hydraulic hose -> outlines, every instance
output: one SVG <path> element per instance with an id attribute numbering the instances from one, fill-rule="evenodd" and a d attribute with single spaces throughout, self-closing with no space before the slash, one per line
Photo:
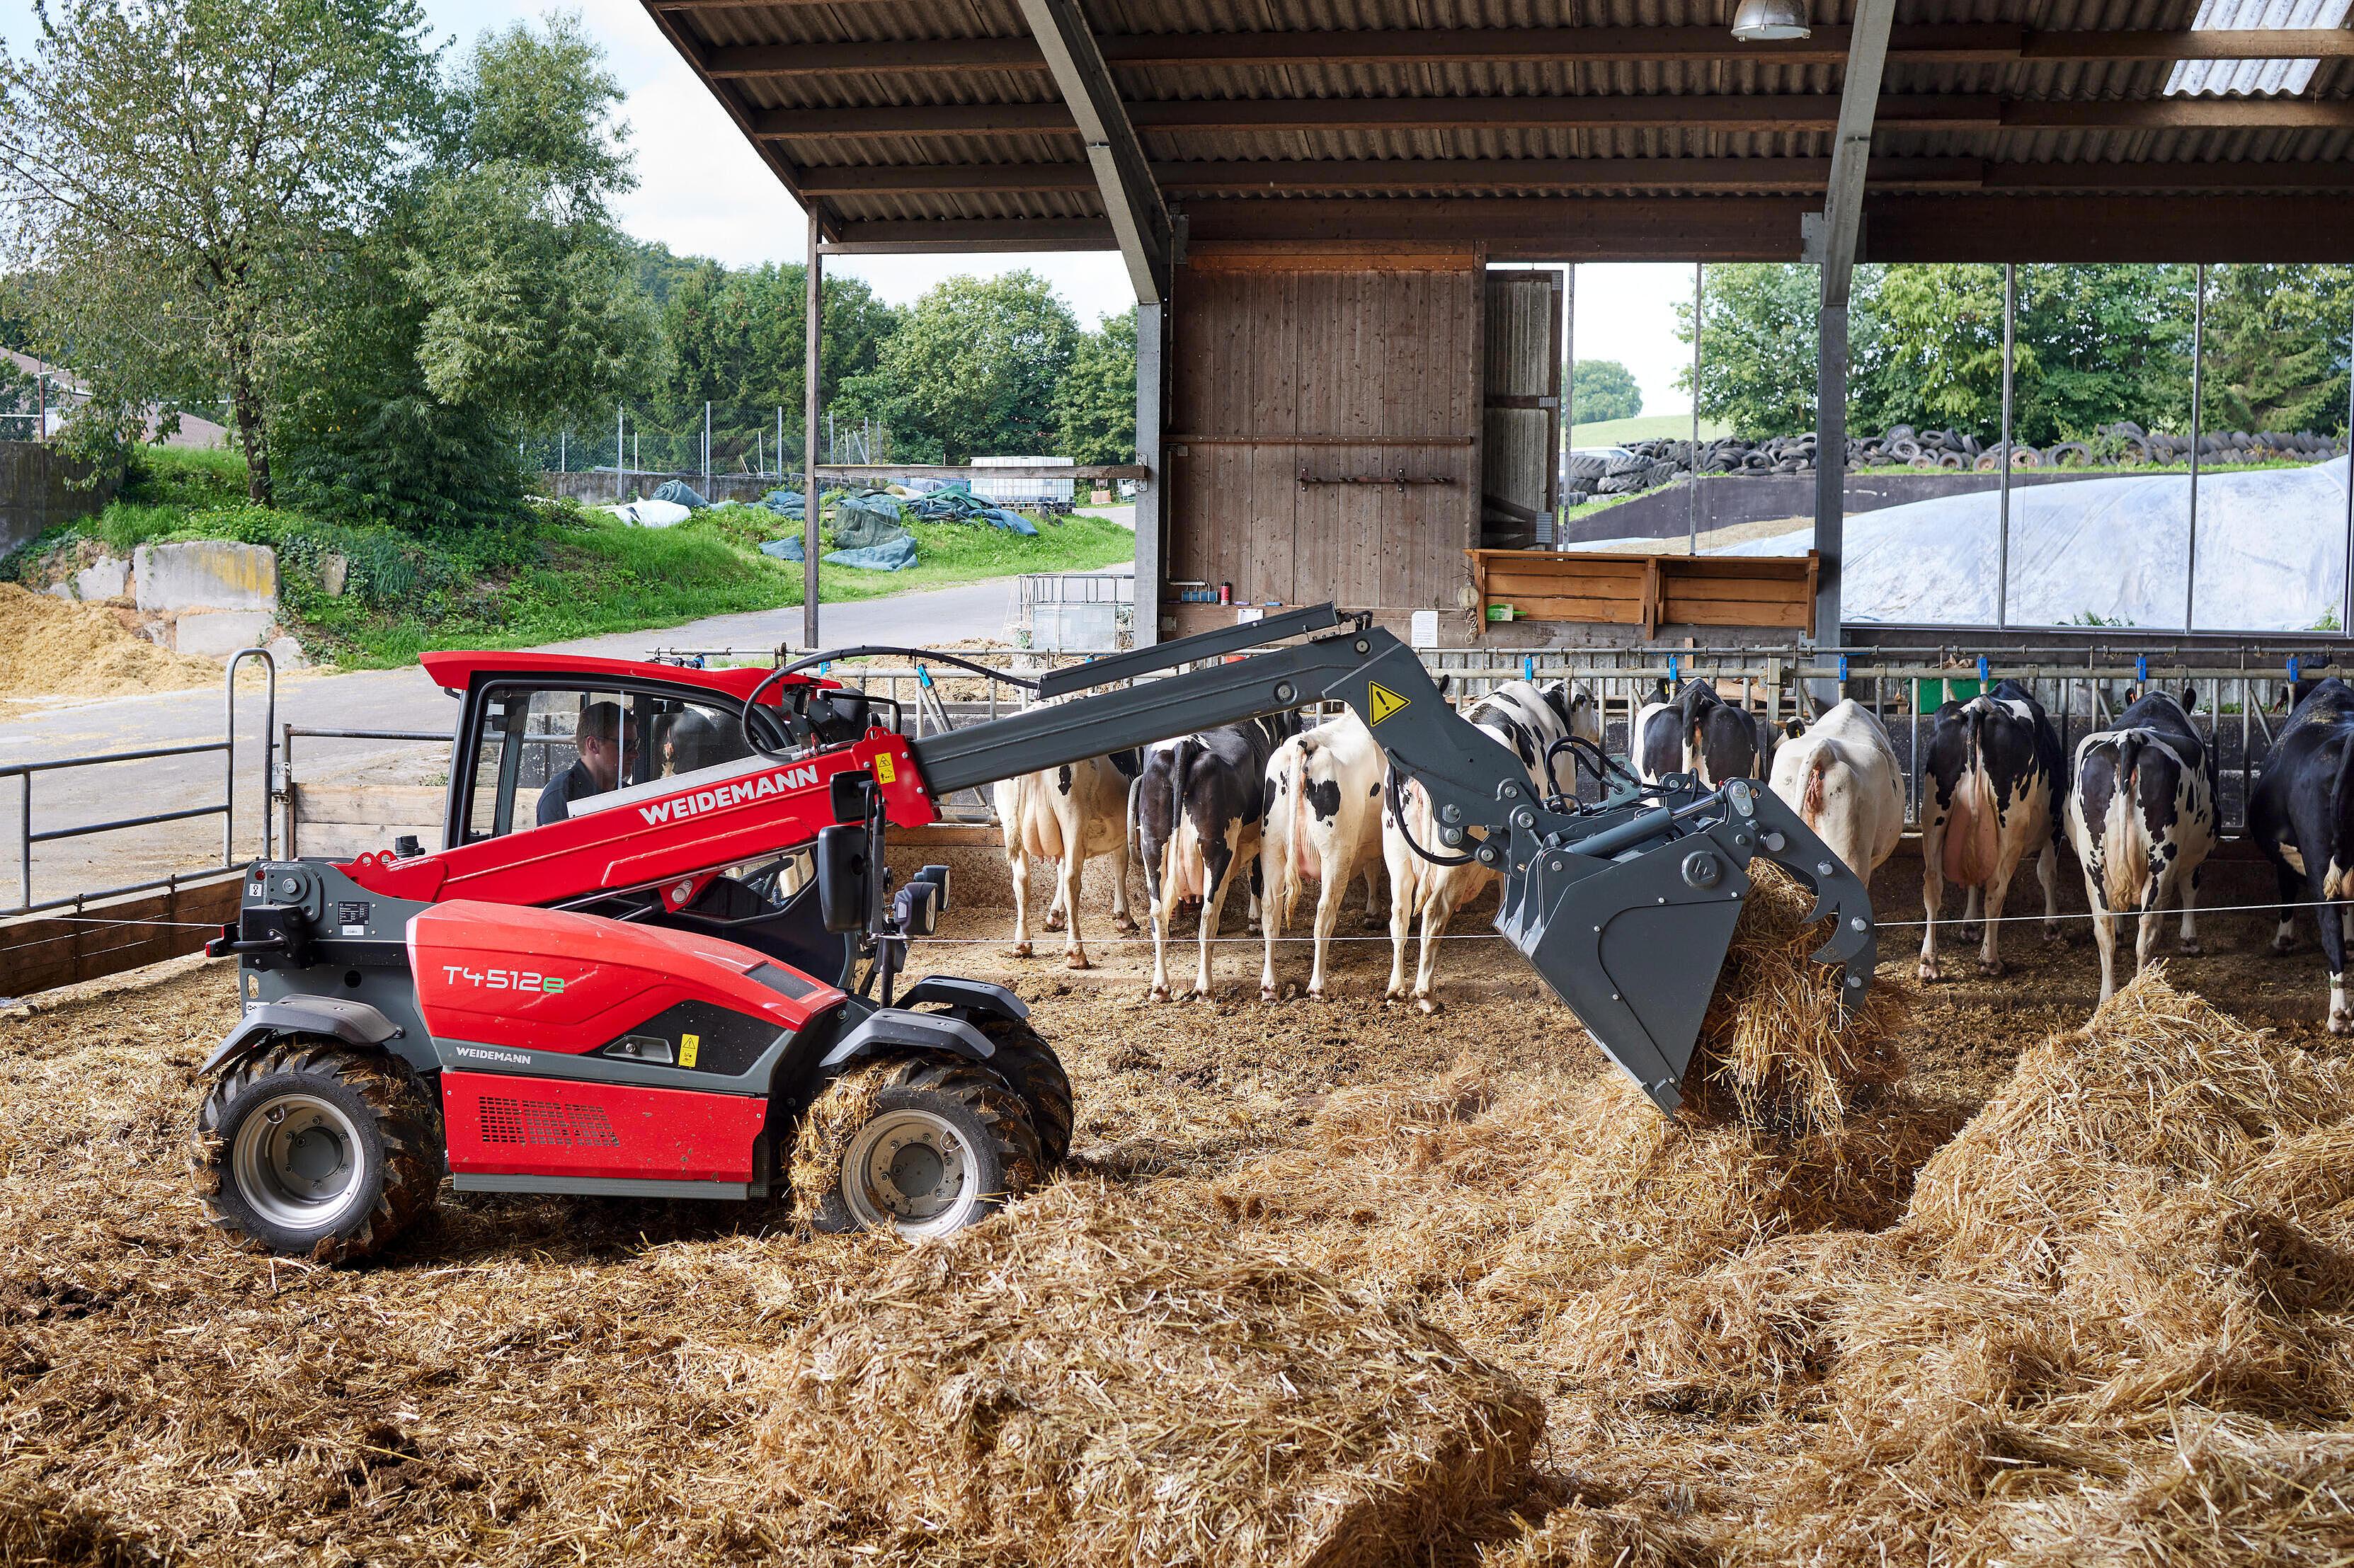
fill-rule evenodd
<path id="1" fill-rule="evenodd" d="M 816 652 L 777 668 L 760 681 L 740 705 L 738 717 L 740 736 L 748 749 L 772 760 L 789 760 L 789 754 L 766 747 L 754 736 L 750 720 L 756 706 L 775 683 L 813 666 L 840 660 L 879 655 L 896 655 L 940 662 L 1033 692 L 1037 690 L 1038 683 L 991 668 L 948 652 L 895 645 L 861 645 L 853 647 Z"/>

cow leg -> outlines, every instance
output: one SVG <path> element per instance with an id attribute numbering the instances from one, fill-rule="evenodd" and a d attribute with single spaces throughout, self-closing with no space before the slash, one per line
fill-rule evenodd
<path id="1" fill-rule="evenodd" d="M 2137 932 L 2137 976 L 2146 970 L 2151 959 L 2163 922 L 2162 910 L 2166 884 L 2156 864 L 2150 869 L 2143 897 Z"/>
<path id="2" fill-rule="evenodd" d="M 1256 853 L 1249 857 L 1248 871 L 1247 932 L 1252 935 L 1260 934 L 1263 926 L 1265 888 L 1260 859 Z"/>
<path id="3" fill-rule="evenodd" d="M 1061 862 L 1061 895 L 1066 915 L 1066 967 L 1075 969 L 1084 969 L 1091 967 L 1086 955 L 1076 916 L 1076 908 L 1086 861 L 1075 847 Z"/>
<path id="4" fill-rule="evenodd" d="M 1431 896 L 1425 901 L 1422 915 L 1418 964 L 1414 995 L 1417 1008 L 1426 1014 L 1438 1011 L 1434 993 L 1435 963 L 1439 942 L 1444 937 L 1453 911 L 1452 888 L 1443 884 L 1433 888 Z"/>
<path id="5" fill-rule="evenodd" d="M 2293 951 L 2296 942 L 2293 921 L 2294 906 L 2303 895 L 2305 891 L 2301 879 L 2288 868 L 2285 861 L 2275 861 L 2274 865 L 2279 903 L 2277 925 L 2270 948 L 2275 955 L 2285 955 Z"/>
<path id="6" fill-rule="evenodd" d="M 1204 847 L 1206 872 L 1204 905 L 1198 930 L 1197 972 L 1192 994 L 1205 1000 L 1212 995 L 1211 948 L 1221 924 L 1224 905 L 1237 867 L 1234 842 L 1240 834 L 1239 824 L 1229 822 L 1225 830 L 1229 836 L 1222 841 L 1205 841 Z"/>
<path id="7" fill-rule="evenodd" d="M 1983 888 L 1974 886 L 1966 890 L 1965 906 L 1961 918 L 1960 935 L 1966 942 L 1981 937 Z"/>
<path id="8" fill-rule="evenodd" d="M 2088 906 L 2092 913 L 2093 932 L 2100 960 L 2101 975 L 2100 1001 L 2106 1002 L 2114 993 L 2114 967 L 2116 930 L 2115 914 L 2105 906 L 2104 889 L 2095 868 L 2088 863 L 2084 869 Z"/>
<path id="9" fill-rule="evenodd" d="M 1368 861 L 1363 878 L 1366 891 L 1366 904 L 1363 920 L 1363 927 L 1368 929 L 1378 929 L 1386 922 L 1380 906 L 1379 890 L 1380 863 Z"/>
<path id="10" fill-rule="evenodd" d="M 1129 896 L 1129 849 L 1127 834 L 1119 835 L 1109 853 L 1114 870 L 1113 895 L 1113 919 L 1116 929 L 1122 935 L 1132 937 L 1138 934 L 1140 927 L 1131 912 Z"/>
<path id="11" fill-rule="evenodd" d="M 2044 895 L 2044 915 L 2042 936 L 2047 942 L 2060 942 L 2065 938 L 2057 906 L 2058 868 L 2058 851 L 2056 845 L 2047 842 L 2038 861 L 2038 875 Z"/>
<path id="12" fill-rule="evenodd" d="M 2005 971 L 1998 952 L 1999 932 L 2009 881 L 2017 867 L 2004 868 L 1998 863 L 1993 877 L 1984 891 L 1983 912 L 1983 933 L 1978 967 L 1982 976 L 1998 977 Z"/>
<path id="13" fill-rule="evenodd" d="M 1932 821 L 1925 827 L 1922 850 L 1923 870 L 1924 935 L 1916 977 L 1925 983 L 1935 982 L 1940 979 L 1937 942 L 1937 927 L 1944 889 L 1942 874 L 1942 822 Z"/>
<path id="14" fill-rule="evenodd" d="M 1149 917 L 1153 942 L 1154 962 L 1149 999 L 1157 1002 L 1169 1000 L 1170 992 L 1165 958 L 1169 928 L 1175 901 L 1171 895 L 1165 868 L 1156 868 L 1151 855 L 1145 855 L 1145 874 Z M 1173 849 L 1164 845 L 1164 859 L 1173 858 Z"/>
<path id="15" fill-rule="evenodd" d="M 1312 971 L 1307 995 L 1311 1001 L 1322 1001 L 1325 991 L 1325 972 L 1329 944 L 1354 878 L 1351 868 L 1337 862 L 1337 858 L 1324 863 L 1314 918 L 1314 940 Z"/>
<path id="16" fill-rule="evenodd" d="M 2179 881 L 2181 909 L 2178 944 L 2179 952 L 2186 956 L 2200 956 L 2204 950 L 2196 932 L 2195 922 L 2195 906 L 2203 872 L 2203 864 Z"/>
<path id="17" fill-rule="evenodd" d="M 1014 958 L 1032 957 L 1033 948 L 1028 927 L 1028 908 L 1032 859 L 1025 852 L 1017 848 L 1008 850 L 1011 885 L 1014 903 Z"/>
<path id="18" fill-rule="evenodd" d="M 2326 905 L 2317 911 L 2317 925 L 2327 962 L 2330 986 L 2327 1030 L 2335 1035 L 2354 1032 L 2354 1011 L 2349 1011 L 2345 987 L 2347 930 L 2349 916 L 2344 908 Z"/>
<path id="19" fill-rule="evenodd" d="M 1384 994 L 1385 1004 L 1405 1001 L 1408 994 L 1405 978 L 1405 950 L 1414 915 L 1415 882 L 1409 867 L 1400 863 L 1412 853 L 1397 842 L 1395 834 L 1384 834 L 1384 851 L 1388 868 L 1391 896 L 1388 926 L 1392 946 L 1393 964 Z"/>
<path id="20" fill-rule="evenodd" d="M 1283 897 L 1279 883 L 1269 862 L 1271 856 L 1294 853 L 1287 841 L 1279 848 L 1269 839 L 1263 836 L 1258 865 L 1263 896 L 1261 904 L 1261 931 L 1264 953 L 1261 983 L 1261 1000 L 1269 1003 L 1278 1000 L 1274 959 L 1276 941 L 1280 933 L 1283 918 Z"/>
<path id="21" fill-rule="evenodd" d="M 1064 930 L 1067 920 L 1066 899 L 1066 887 L 1069 882 L 1065 873 L 1070 860 L 1067 854 L 1056 863 L 1058 867 L 1054 892 L 1044 921 L 1044 929 L 1051 932 Z"/>

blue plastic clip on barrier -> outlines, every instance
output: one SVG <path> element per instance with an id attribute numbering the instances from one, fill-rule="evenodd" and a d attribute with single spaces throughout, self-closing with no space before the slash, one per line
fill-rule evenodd
<path id="1" fill-rule="evenodd" d="M 1535 676 L 1533 656 L 1523 656 L 1523 679 L 1533 683 Z"/>
<path id="2" fill-rule="evenodd" d="M 2137 672 L 2136 677 L 2137 684 L 2147 686 L 2148 680 L 2148 663 L 2147 654 L 2137 655 L 2136 666 Z"/>
<path id="3" fill-rule="evenodd" d="M 2286 667 L 2288 679 L 2292 685 L 2300 679 L 2300 658 L 2295 654 L 2287 658 Z"/>
<path id="4" fill-rule="evenodd" d="M 934 683 L 925 665 L 919 663 L 915 667 L 920 688 L 929 690 Z"/>
<path id="5" fill-rule="evenodd" d="M 1978 679 L 1982 694 L 1990 686 L 1990 665 L 1987 656 L 1981 655 L 1977 658 Z"/>
<path id="6" fill-rule="evenodd" d="M 1670 653 L 1668 660 L 1670 686 L 1673 687 L 1680 680 L 1680 659 L 1678 655 Z"/>
<path id="7" fill-rule="evenodd" d="M 1839 656 L 1838 664 L 1838 679 L 1843 685 L 1849 679 L 1849 655 L 1842 654 Z"/>

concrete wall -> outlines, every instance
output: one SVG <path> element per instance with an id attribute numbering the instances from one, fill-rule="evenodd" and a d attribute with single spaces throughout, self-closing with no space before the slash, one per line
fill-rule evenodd
<path id="1" fill-rule="evenodd" d="M 46 443 L 0 440 L 0 555 L 14 549 L 47 529 L 96 514 L 112 496 L 117 482 L 109 477 L 93 488 L 78 488 L 70 482 L 88 476 L 89 467 L 68 461 Z"/>
<path id="2" fill-rule="evenodd" d="M 713 501 L 757 502 L 770 491 L 780 486 L 796 490 L 801 486 L 799 476 L 781 481 L 773 476 L 714 474 L 707 483 L 702 474 L 657 471 L 629 471 L 619 474 L 610 470 L 566 472 L 543 471 L 537 489 L 540 493 L 596 505 L 651 496 L 663 483 L 675 478 Z"/>

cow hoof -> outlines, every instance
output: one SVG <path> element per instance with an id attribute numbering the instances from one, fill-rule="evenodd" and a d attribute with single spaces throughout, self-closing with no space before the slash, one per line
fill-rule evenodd
<path id="1" fill-rule="evenodd" d="M 1247 921 L 1246 928 L 1248 936 L 1258 937 L 1263 936 L 1263 927 L 1260 922 L 1257 920 Z"/>
<path id="2" fill-rule="evenodd" d="M 1211 1003 L 1215 1001 L 1215 991 L 1210 987 L 1196 987 L 1189 993 L 1188 1000 L 1195 1002 Z"/>
<path id="3" fill-rule="evenodd" d="M 1050 931 L 1061 931 L 1066 927 L 1066 920 L 1060 911 L 1050 911 L 1044 922 L 1045 928 Z"/>
<path id="4" fill-rule="evenodd" d="M 2046 942 L 2064 945 L 2067 939 L 2067 934 L 2064 928 L 2056 923 L 2047 923 L 2042 929 L 2042 938 Z"/>
<path id="5" fill-rule="evenodd" d="M 1033 945 L 1028 942 L 1019 942 L 1014 945 L 1012 950 L 1012 956 L 1020 959 L 1027 959 L 1033 956 Z"/>
<path id="6" fill-rule="evenodd" d="M 1116 929 L 1124 935 L 1132 936 L 1139 934 L 1140 927 L 1130 916 L 1115 914 L 1114 924 Z"/>
<path id="7" fill-rule="evenodd" d="M 2327 1026 L 2329 1033 L 2341 1035 L 2354 1032 L 2354 1014 L 2344 1011 L 2333 1011 Z"/>
<path id="8" fill-rule="evenodd" d="M 1154 1002 L 1167 1002 L 1171 998 L 1170 989 L 1165 985 L 1154 985 L 1149 991 L 1148 1000 Z"/>
<path id="9" fill-rule="evenodd" d="M 1084 970 L 1092 967 L 1088 959 L 1083 951 L 1072 951 L 1066 955 L 1066 968 L 1076 970 Z"/>
<path id="10" fill-rule="evenodd" d="M 2196 938 L 2185 938 L 2179 943 L 2179 951 L 2182 956 L 2196 957 L 2203 956 L 2203 944 Z"/>
<path id="11" fill-rule="evenodd" d="M 1260 998 L 1263 1003 L 1275 1003 L 1279 1000 L 1275 987 L 1262 985 Z"/>
<path id="12" fill-rule="evenodd" d="M 1434 997 L 1426 995 L 1416 999 L 1415 1005 L 1419 1012 L 1426 1015 L 1435 1014 L 1441 1010 L 1441 1006 Z"/>
<path id="13" fill-rule="evenodd" d="M 2270 942 L 2270 951 L 2276 956 L 2287 956 L 2296 950 L 2296 939 L 2292 937 L 2276 937 Z"/>
<path id="14" fill-rule="evenodd" d="M 1388 924 L 1388 916 L 1368 913 L 1361 920 L 1362 928 L 1369 930 L 1379 930 L 1385 929 Z"/>
<path id="15" fill-rule="evenodd" d="M 1980 940 L 1983 936 L 1983 927 L 1976 922 L 1969 922 L 1962 925 L 1959 928 L 1957 934 L 1961 941 L 1967 944 Z"/>
<path id="16" fill-rule="evenodd" d="M 1978 970 L 1982 977 L 1992 978 L 1999 977 L 2006 972 L 2006 967 L 2000 959 L 1979 959 L 1977 964 Z"/>
<path id="17" fill-rule="evenodd" d="M 1939 966 L 1935 962 L 1925 959 L 1918 964 L 1916 974 L 1918 980 L 1923 983 L 1936 983 L 1941 978 Z"/>

